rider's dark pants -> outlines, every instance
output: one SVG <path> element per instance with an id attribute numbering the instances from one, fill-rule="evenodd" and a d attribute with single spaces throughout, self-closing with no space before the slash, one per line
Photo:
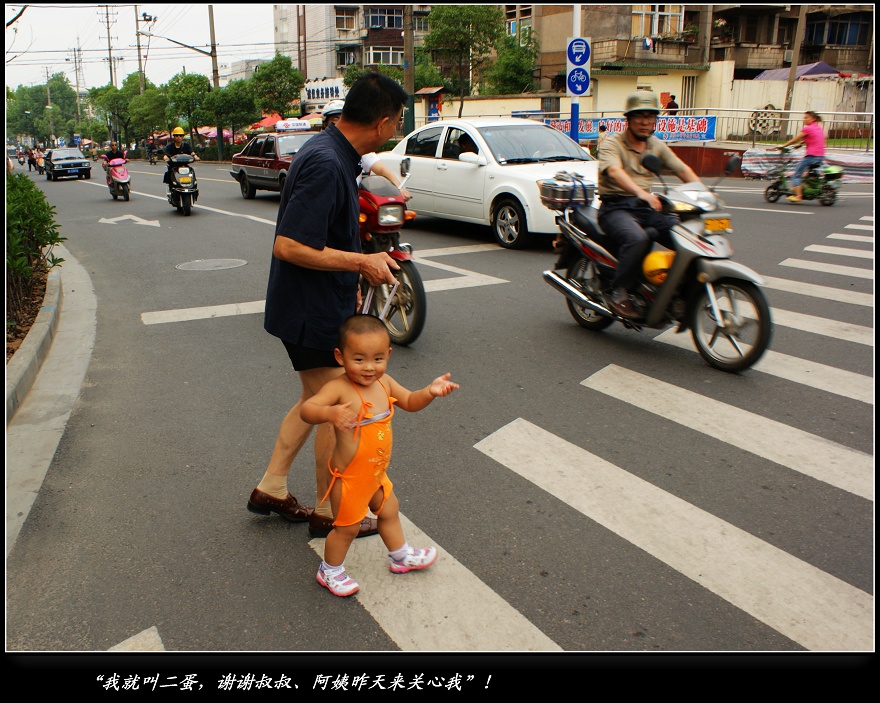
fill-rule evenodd
<path id="1" fill-rule="evenodd" d="M 612 285 L 616 289 L 623 288 L 631 291 L 636 287 L 643 258 L 650 252 L 655 241 L 668 248 L 673 248 L 669 230 L 677 221 L 676 217 L 657 212 L 645 201 L 636 197 L 625 197 L 603 196 L 598 218 L 599 225 L 608 237 L 618 243 L 618 265 Z"/>

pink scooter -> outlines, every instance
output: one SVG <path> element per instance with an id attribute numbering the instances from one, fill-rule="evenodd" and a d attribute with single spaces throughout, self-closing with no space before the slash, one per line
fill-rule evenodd
<path id="1" fill-rule="evenodd" d="M 106 154 L 102 154 L 103 166 L 107 174 L 106 179 L 109 190 L 113 199 L 116 200 L 121 196 L 125 201 L 130 201 L 130 176 L 125 165 L 127 162 L 127 150 L 122 159 L 118 159 L 108 160 Z"/>

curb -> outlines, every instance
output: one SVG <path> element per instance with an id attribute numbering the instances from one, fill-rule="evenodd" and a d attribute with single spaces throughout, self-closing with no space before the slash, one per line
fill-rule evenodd
<path id="1" fill-rule="evenodd" d="M 56 268 L 51 270 L 48 275 L 44 301 L 34 323 L 23 342 L 6 367 L 6 423 L 7 427 L 33 385 L 42 364 L 51 348 L 58 326 L 62 301 L 61 271 Z"/>

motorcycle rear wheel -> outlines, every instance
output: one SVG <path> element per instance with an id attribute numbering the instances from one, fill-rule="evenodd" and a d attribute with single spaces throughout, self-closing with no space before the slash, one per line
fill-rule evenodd
<path id="1" fill-rule="evenodd" d="M 578 285 L 585 295 L 596 302 L 604 305 L 601 295 L 601 283 L 595 263 L 586 257 L 582 257 L 570 267 L 567 273 L 567 279 L 572 283 Z M 595 331 L 604 330 L 614 322 L 612 318 L 604 316 L 589 309 L 581 307 L 567 298 L 566 302 L 569 312 L 581 327 Z"/>
<path id="2" fill-rule="evenodd" d="M 822 206 L 831 206 L 835 204 L 837 192 L 834 186 L 825 184 L 822 188 L 819 199 Z"/>
<path id="3" fill-rule="evenodd" d="M 769 305 L 761 289 L 752 282 L 727 278 L 712 283 L 722 320 L 721 326 L 717 324 L 705 286 L 701 289 L 693 307 L 690 325 L 693 340 L 699 353 L 708 364 L 722 371 L 735 373 L 750 367 L 757 362 L 766 350 L 771 339 L 772 323 Z"/>
<path id="4" fill-rule="evenodd" d="M 425 288 L 420 274 L 413 261 L 397 261 L 400 269 L 392 272 L 400 284 L 387 313 L 384 322 L 392 342 L 401 346 L 406 346 L 412 343 L 420 336 L 426 322 L 427 302 Z M 383 285 L 375 288 L 370 308 L 367 312 L 375 316 L 380 314 L 386 303 L 391 286 Z M 363 279 L 361 285 L 362 295 L 365 299 L 370 285 Z"/>
<path id="5" fill-rule="evenodd" d="M 764 193 L 764 197 L 766 201 L 770 203 L 774 203 L 778 201 L 781 196 L 781 192 L 778 183 L 773 183 L 767 187 Z"/>

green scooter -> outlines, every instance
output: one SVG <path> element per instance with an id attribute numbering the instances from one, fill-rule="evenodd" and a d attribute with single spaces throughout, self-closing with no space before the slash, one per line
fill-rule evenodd
<path id="1" fill-rule="evenodd" d="M 822 163 L 808 168 L 802 179 L 803 192 L 802 196 L 803 200 L 809 200 L 818 199 L 823 206 L 832 206 L 836 201 L 844 172 L 842 167 L 834 165 L 826 165 Z M 766 188 L 764 195 L 765 200 L 770 203 L 775 203 L 780 197 L 794 194 L 790 184 L 790 180 L 786 173 L 793 160 L 786 157 L 792 151 L 791 147 L 781 147 L 782 157 L 779 162 L 765 177 L 774 181 Z"/>

